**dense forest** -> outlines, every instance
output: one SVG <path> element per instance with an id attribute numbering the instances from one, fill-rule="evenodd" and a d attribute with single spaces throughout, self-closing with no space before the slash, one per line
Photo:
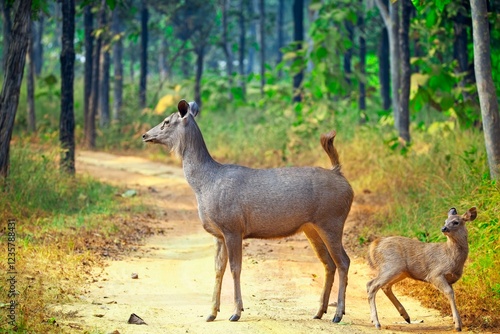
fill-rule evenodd
<path id="1" fill-rule="evenodd" d="M 2 89 L 0 97 L 0 191 L 24 205 L 13 188 L 25 186 L 15 173 L 27 166 L 20 163 L 19 153 L 28 148 L 58 147 L 57 154 L 42 158 L 74 176 L 76 149 L 127 151 L 142 151 L 141 134 L 174 110 L 179 99 L 195 100 L 201 108 L 199 123 L 217 159 L 262 167 L 315 163 L 319 134 L 335 127 L 346 150 L 345 170 L 357 191 L 379 192 L 388 207 L 370 219 L 382 233 L 403 233 L 427 241 L 442 240 L 439 232 L 430 231 L 431 223 L 416 223 L 420 217 L 438 217 L 437 208 L 445 212 L 456 203 L 468 207 L 472 201 L 478 206 L 479 220 L 471 249 L 476 261 L 471 265 L 486 278 L 473 302 L 486 305 L 488 317 L 463 320 L 478 327 L 498 326 L 500 287 L 498 283 L 499 222 L 500 134 L 500 2 L 484 0 L 187 0 L 179 1 L 125 0 L 0 0 L 2 19 L 0 42 Z M 32 214 L 3 202 L 2 210 L 29 220 Z M 375 230 L 363 229 L 357 240 L 361 246 L 372 239 Z M 479 286 L 478 279 L 465 274 L 463 291 Z M 413 220 L 415 229 L 404 224 Z"/>

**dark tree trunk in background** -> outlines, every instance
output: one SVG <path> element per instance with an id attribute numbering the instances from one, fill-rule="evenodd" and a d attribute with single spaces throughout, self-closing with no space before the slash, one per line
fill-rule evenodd
<path id="1" fill-rule="evenodd" d="M 7 3 L 7 0 L 0 0 L 2 12 L 3 28 L 2 26 L 3 34 L 3 47 L 2 64 L 2 68 L 5 69 L 5 65 L 7 60 L 7 54 L 9 47 L 11 36 L 12 23 L 11 20 L 11 4 Z"/>
<path id="2" fill-rule="evenodd" d="M 492 179 L 500 179 L 500 118 L 498 101 L 495 88 L 492 77 L 490 41 L 490 36 L 487 13 L 486 0 L 470 0 L 472 17 L 473 31 L 474 61 L 474 66 L 477 86 L 482 116 L 485 143 L 490 173 Z"/>
<path id="3" fill-rule="evenodd" d="M 32 133 L 36 131 L 35 101 L 35 73 L 34 54 L 33 45 L 34 47 L 33 20 L 31 23 L 31 32 L 29 37 L 28 47 L 26 55 L 27 75 L 26 81 L 27 87 L 27 130 Z"/>
<path id="4" fill-rule="evenodd" d="M 114 36 L 120 36 L 115 41 L 113 48 L 113 56 L 114 78 L 114 88 L 113 111 L 113 120 L 119 120 L 121 115 L 121 111 L 123 98 L 123 48 L 122 35 L 121 20 L 119 16 L 118 8 L 115 8 L 112 15 L 112 28 Z"/>
<path id="5" fill-rule="evenodd" d="M 358 12 L 358 18 L 359 44 L 359 70 L 360 74 L 359 87 L 359 92 L 358 105 L 360 112 L 360 122 L 364 123 L 366 120 L 365 109 L 366 111 L 366 47 L 365 30 L 364 13 L 362 9 Z M 361 9 L 363 7 L 363 0 L 360 0 Z"/>
<path id="6" fill-rule="evenodd" d="M 471 22 L 467 19 L 466 14 L 468 11 L 467 4 L 467 0 L 461 0 L 461 5 L 454 19 L 454 32 L 455 36 L 454 47 L 454 58 L 457 60 L 458 66 L 457 72 L 465 75 L 461 80 L 459 84 L 462 89 L 474 82 L 474 76 L 473 67 L 469 65 L 468 44 L 468 37 L 467 28 Z M 476 104 L 477 99 L 477 95 L 469 93 L 464 89 L 462 91 L 462 95 L 465 102 L 470 102 Z"/>
<path id="7" fill-rule="evenodd" d="M 382 101 L 382 108 L 388 111 L 391 105 L 390 88 L 390 65 L 389 44 L 389 40 L 388 35 L 387 28 L 384 27 L 381 31 L 381 35 L 378 50 L 379 74 L 380 90 Z"/>
<path id="8" fill-rule="evenodd" d="M 246 39 L 245 16 L 245 0 L 240 0 L 239 15 L 239 25 L 240 29 L 239 44 L 239 68 L 240 82 L 240 86 L 242 90 L 243 98 L 246 94 L 245 73 L 244 62 L 245 58 L 246 46 Z"/>
<path id="9" fill-rule="evenodd" d="M 129 65 L 129 71 L 131 82 L 134 82 L 135 80 L 135 66 L 136 58 L 135 49 L 133 45 L 130 45 L 128 49 L 129 53 L 130 60 Z"/>
<path id="10" fill-rule="evenodd" d="M 302 43 L 304 39 L 304 0 L 294 0 L 293 7 L 294 34 L 294 40 L 297 44 L 296 48 L 298 50 L 302 49 Z M 302 95 L 301 86 L 303 78 L 303 69 L 300 72 L 294 75 L 293 80 L 293 90 L 294 88 L 293 97 L 293 102 L 302 102 Z"/>
<path id="11" fill-rule="evenodd" d="M 89 101 L 89 110 L 87 122 L 88 127 L 85 133 L 85 145 L 89 148 L 93 149 L 96 145 L 95 141 L 96 137 L 96 117 L 98 112 L 99 94 L 99 84 L 100 80 L 99 76 L 100 72 L 100 57 L 102 42 L 102 33 L 99 36 L 95 38 L 95 44 L 92 57 L 92 76 L 91 93 Z M 97 29 L 101 29 L 103 27 L 106 5 L 105 0 L 102 0 L 100 5 L 98 23 Z"/>
<path id="12" fill-rule="evenodd" d="M 226 59 L 226 67 L 228 82 L 229 99 L 232 100 L 232 95 L 231 90 L 233 83 L 232 77 L 233 71 L 233 56 L 231 48 L 231 44 L 228 37 L 228 20 L 230 8 L 230 0 L 223 0 L 222 9 L 222 45 L 223 49 Z"/>
<path id="13" fill-rule="evenodd" d="M 84 9 L 84 13 L 83 17 L 84 23 L 84 43 L 85 53 L 84 76 L 84 100 L 83 104 L 84 106 L 84 129 L 85 141 L 87 144 L 87 134 L 90 134 L 90 118 L 90 100 L 92 87 L 93 53 L 93 48 L 94 40 L 92 32 L 93 30 L 93 16 L 91 6 L 87 5 Z"/>
<path id="14" fill-rule="evenodd" d="M 283 54 L 281 50 L 281 49 L 284 45 L 284 0 L 278 0 L 277 24 L 277 58 L 276 60 L 277 64 L 280 64 L 283 58 Z M 278 73 L 278 77 L 281 78 L 282 76 L 282 70 L 280 69 Z"/>
<path id="15" fill-rule="evenodd" d="M 259 0 L 259 24 L 260 46 L 260 66 L 261 84 L 260 91 L 262 96 L 264 93 L 264 87 L 266 83 L 265 72 L 265 60 L 266 62 L 265 52 L 266 46 L 265 27 L 266 16 L 265 11 L 265 0 Z"/>
<path id="16" fill-rule="evenodd" d="M 201 46 L 195 49 L 195 50 L 197 58 L 196 61 L 196 66 L 195 87 L 195 101 L 198 105 L 200 109 L 201 110 L 202 110 L 201 89 L 201 80 L 203 73 L 204 56 L 205 52 L 205 46 Z"/>
<path id="17" fill-rule="evenodd" d="M 348 20 L 347 19 L 344 23 L 345 28 L 347 33 L 347 37 L 350 42 L 351 46 L 345 51 L 343 59 L 344 76 L 345 80 L 348 86 L 351 86 L 352 68 L 352 61 L 353 49 L 352 44 L 353 46 L 354 27 L 352 22 Z M 348 89 L 348 92 L 350 92 L 350 89 Z"/>
<path id="18" fill-rule="evenodd" d="M 189 61 L 186 53 L 183 58 L 182 56 L 181 67 L 181 68 L 184 78 L 188 78 L 189 77 L 191 72 L 190 71 L 190 66 Z"/>
<path id="19" fill-rule="evenodd" d="M 74 74 L 75 52 L 74 47 L 75 25 L 75 4 L 74 0 L 64 0 L 62 3 L 62 35 L 61 44 L 62 46 L 60 59 L 61 67 L 61 100 L 60 129 L 61 155 L 60 166 L 62 170 L 71 174 L 75 174 L 75 148 L 74 129 L 75 125 L 74 112 Z"/>
<path id="20" fill-rule="evenodd" d="M 145 109 L 146 105 L 147 78 L 147 64 L 148 34 L 148 26 L 149 14 L 146 2 L 143 0 L 141 3 L 141 44 L 140 67 L 140 74 L 139 97 L 140 107 Z"/>
<path id="21" fill-rule="evenodd" d="M 164 37 L 160 37 L 159 42 L 158 63 L 158 68 L 160 75 L 160 79 L 162 82 L 165 81 L 168 76 L 168 69 L 166 64 L 167 62 L 167 54 L 168 46 L 166 41 Z"/>
<path id="22" fill-rule="evenodd" d="M 35 73 L 36 77 L 40 77 L 42 72 L 43 64 L 43 45 L 42 41 L 44 25 L 44 16 L 40 13 L 37 21 L 33 22 L 32 26 L 32 30 L 34 35 L 33 48 L 33 60 L 35 68 Z"/>
<path id="23" fill-rule="evenodd" d="M 409 104 L 411 77 L 410 50 L 409 39 L 410 17 L 413 5 L 412 5 L 411 0 L 401 0 L 401 19 L 399 41 L 400 39 L 400 64 L 401 68 L 400 85 L 401 90 L 400 97 L 399 124 L 397 125 L 399 133 L 399 137 L 403 139 L 406 143 L 410 143 L 410 136 L 409 127 L 410 121 Z"/>
<path id="24" fill-rule="evenodd" d="M 101 44 L 100 62 L 99 87 L 99 102 L 98 106 L 100 126 L 105 127 L 109 125 L 110 119 L 109 97 L 110 85 L 110 55 L 109 51 L 110 45 L 109 46 L 110 40 L 108 30 L 107 30 L 101 34 Z M 102 16 L 101 27 L 106 27 L 108 24 L 108 18 L 107 7 L 106 5 L 104 15 Z"/>
<path id="25" fill-rule="evenodd" d="M 247 0 L 249 17 L 250 18 L 249 23 L 249 33 L 248 37 L 250 46 L 248 49 L 248 61 L 246 73 L 249 74 L 254 72 L 255 56 L 255 48 L 254 46 L 257 42 L 257 26 L 255 16 L 255 11 L 254 0 Z"/>
<path id="26" fill-rule="evenodd" d="M 5 181 L 9 172 L 9 161 L 10 145 L 16 112 L 18 105 L 21 86 L 23 76 L 30 31 L 31 0 L 24 0 L 19 2 L 15 15 L 11 32 L 11 40 L 6 55 L 2 90 L 0 94 L 0 175 Z"/>

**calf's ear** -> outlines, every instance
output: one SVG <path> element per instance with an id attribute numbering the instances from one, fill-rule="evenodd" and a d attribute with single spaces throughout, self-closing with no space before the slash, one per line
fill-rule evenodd
<path id="1" fill-rule="evenodd" d="M 456 215 L 458 214 L 456 209 L 455 208 L 451 208 L 448 213 L 448 216 Z"/>
<path id="2" fill-rule="evenodd" d="M 190 108 L 189 109 L 189 104 L 185 101 L 187 100 L 181 100 L 178 104 L 178 110 L 182 118 L 184 118 L 187 114 Z"/>

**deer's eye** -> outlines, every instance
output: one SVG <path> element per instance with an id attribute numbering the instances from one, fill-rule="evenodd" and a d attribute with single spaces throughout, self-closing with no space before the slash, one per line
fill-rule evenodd
<path id="1" fill-rule="evenodd" d="M 166 127 L 164 126 L 168 126 L 170 121 L 169 120 L 165 120 L 162 125 L 161 130 L 162 130 Z"/>
<path id="2" fill-rule="evenodd" d="M 457 225 L 460 223 L 458 221 L 454 221 L 453 224 L 453 225 Z"/>

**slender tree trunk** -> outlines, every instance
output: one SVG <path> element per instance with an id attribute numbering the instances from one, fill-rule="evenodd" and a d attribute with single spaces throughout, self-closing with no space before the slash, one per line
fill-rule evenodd
<path id="1" fill-rule="evenodd" d="M 98 113 L 99 94 L 100 70 L 100 57 L 102 42 L 102 33 L 95 40 L 95 46 L 93 51 L 92 74 L 92 82 L 91 93 L 89 101 L 89 112 L 87 122 L 88 126 L 87 131 L 85 134 L 85 145 L 92 150 L 96 145 L 95 141 L 96 137 L 96 117 Z M 106 5 L 105 0 L 102 0 L 99 11 L 98 27 L 99 29 L 103 27 L 104 17 L 106 15 L 105 11 Z"/>
<path id="2" fill-rule="evenodd" d="M 160 79 L 162 83 L 166 80 L 168 71 L 166 64 L 167 60 L 167 52 L 168 46 L 166 41 L 164 37 L 161 37 L 159 40 L 158 64 L 159 74 L 160 72 Z"/>
<path id="3" fill-rule="evenodd" d="M 93 58 L 93 50 L 94 38 L 92 33 L 93 31 L 93 15 L 91 6 L 87 5 L 84 9 L 84 14 L 83 18 L 84 22 L 84 37 L 85 53 L 84 76 L 84 135 L 85 137 L 84 142 L 89 144 L 91 139 L 86 137 L 91 134 L 91 122 L 90 124 L 92 118 L 90 114 L 90 101 L 92 89 Z"/>
<path id="4" fill-rule="evenodd" d="M 195 101 L 198 105 L 201 111 L 202 106 L 201 93 L 201 81 L 203 73 L 203 67 L 204 59 L 205 47 L 203 46 L 199 46 L 201 47 L 196 48 L 196 54 L 197 58 L 196 62 L 197 66 L 196 67 L 195 88 Z"/>
<path id="5" fill-rule="evenodd" d="M 131 45 L 130 44 L 128 48 L 129 52 L 130 59 L 129 66 L 129 71 L 131 82 L 134 82 L 135 80 L 135 65 L 136 59 L 135 48 Z"/>
<path id="6" fill-rule="evenodd" d="M 391 76 L 392 100 L 394 117 L 395 123 L 395 127 L 398 128 L 399 120 L 399 116 L 400 100 L 399 96 L 400 82 L 400 65 L 399 42 L 399 1 L 389 5 L 389 17 L 390 15 L 388 31 L 389 35 L 389 40 Z"/>
<path id="7" fill-rule="evenodd" d="M 382 101 L 382 108 L 388 111 L 391 105 L 390 88 L 390 64 L 389 43 L 389 39 L 387 29 L 385 26 L 381 31 L 381 35 L 378 50 L 379 70 L 379 74 L 380 90 Z"/>
<path id="8" fill-rule="evenodd" d="M 266 19 L 265 8 L 265 0 L 259 0 L 259 24 L 260 46 L 260 65 L 261 85 L 260 89 L 261 95 L 264 95 L 264 87 L 266 83 L 265 72 L 265 63 L 266 59 L 265 54 L 266 45 L 265 30 L 265 23 Z"/>
<path id="9" fill-rule="evenodd" d="M 16 112 L 18 105 L 21 86 L 23 76 L 30 31 L 31 0 L 25 0 L 19 2 L 15 15 L 14 23 L 11 32 L 11 39 L 5 60 L 5 70 L 2 90 L 0 94 L 0 175 L 4 180 L 8 177 L 9 171 L 9 161 L 10 145 Z"/>
<path id="10" fill-rule="evenodd" d="M 44 26 L 44 15 L 40 14 L 38 20 L 33 24 L 32 29 L 34 31 L 33 54 L 33 60 L 35 67 L 35 73 L 36 77 L 40 77 L 42 72 L 43 64 L 43 45 L 42 41 Z"/>
<path id="11" fill-rule="evenodd" d="M 400 33 L 399 39 L 400 39 L 401 76 L 400 89 L 401 87 L 400 99 L 399 122 L 398 127 L 399 133 L 399 137 L 403 139 L 406 143 L 410 143 L 410 137 L 409 126 L 410 122 L 409 107 L 409 102 L 411 78 L 410 50 L 409 41 L 410 15 L 413 7 L 411 0 L 401 0 L 401 4 L 402 12 L 401 16 Z"/>
<path id="12" fill-rule="evenodd" d="M 74 47 L 75 25 L 75 4 L 74 0 L 64 0 L 62 3 L 62 38 L 61 43 L 62 47 L 60 59 L 61 67 L 61 103 L 60 128 L 61 155 L 60 166 L 62 170 L 71 174 L 75 174 L 75 146 L 74 129 L 75 125 L 74 112 L 74 72 L 75 52 Z"/>
<path id="13" fill-rule="evenodd" d="M 239 63 L 240 86 L 242 90 L 243 97 L 244 99 L 246 94 L 245 73 L 244 62 L 245 58 L 246 46 L 246 39 L 245 16 L 245 0 L 240 0 L 239 15 L 240 36 L 239 41 L 239 60 L 238 65 Z"/>
<path id="14" fill-rule="evenodd" d="M 255 47 L 252 45 L 255 45 L 257 37 L 256 21 L 254 17 L 255 16 L 254 1 L 256 0 L 248 0 L 247 5 L 248 3 L 248 11 L 250 19 L 249 26 L 250 24 L 248 40 L 251 46 L 248 48 L 248 61 L 246 73 L 249 74 L 254 72 L 255 56 Z"/>
<path id="15" fill-rule="evenodd" d="M 0 3 L 2 7 L 2 11 L 3 27 L 2 26 L 3 34 L 3 48 L 2 63 L 2 67 L 4 70 L 7 60 L 7 54 L 11 38 L 11 31 L 12 27 L 11 16 L 11 4 L 6 1 L 8 0 L 0 0 Z"/>
<path id="16" fill-rule="evenodd" d="M 486 0 L 470 0 L 472 17 L 473 31 L 474 59 L 474 66 L 478 92 L 482 116 L 485 141 L 486 150 L 488 158 L 490 173 L 492 179 L 500 179 L 500 118 L 498 102 L 495 88 L 492 77 L 490 41 L 490 36 L 487 13 Z"/>
<path id="17" fill-rule="evenodd" d="M 109 95 L 110 89 L 110 54 L 108 49 L 109 45 L 104 45 L 102 49 L 101 56 L 101 64 L 100 68 L 101 72 L 99 76 L 100 80 L 99 86 L 100 86 L 99 100 L 99 104 L 100 126 L 105 127 L 109 125 L 110 119 Z"/>
<path id="18" fill-rule="evenodd" d="M 230 0 L 223 0 L 222 11 L 222 39 L 223 49 L 226 59 L 226 68 L 228 80 L 228 86 L 229 98 L 231 101 L 233 97 L 231 91 L 233 83 L 232 77 L 233 73 L 233 57 L 231 49 L 231 45 L 228 36 L 228 19 L 230 7 Z"/>
<path id="19" fill-rule="evenodd" d="M 472 102 L 478 99 L 474 98 L 464 88 L 473 81 L 473 74 L 469 65 L 467 24 L 467 19 L 465 15 L 466 10 L 465 5 L 465 0 L 461 0 L 462 5 L 453 20 L 454 24 L 455 41 L 454 42 L 454 58 L 457 60 L 458 66 L 457 72 L 461 74 L 466 74 L 461 80 L 459 84 L 462 89 L 462 95 L 465 102 Z"/>
<path id="20" fill-rule="evenodd" d="M 349 87 L 351 86 L 352 68 L 352 63 L 353 47 L 351 46 L 345 51 L 343 59 L 344 77 L 345 82 L 346 82 Z M 348 20 L 344 20 L 344 24 L 347 34 L 347 38 L 350 42 L 351 45 L 353 45 L 354 33 L 354 27 L 352 22 Z M 348 88 L 348 92 L 350 92 L 350 88 Z"/>
<path id="21" fill-rule="evenodd" d="M 147 64 L 147 60 L 148 38 L 148 26 L 149 14 L 146 2 L 143 0 L 141 3 L 141 47 L 140 66 L 141 64 L 140 81 L 139 94 L 140 106 L 142 108 L 146 108 L 147 77 L 147 71 L 148 73 Z"/>
<path id="22" fill-rule="evenodd" d="M 304 37 L 304 0 L 294 0 L 293 7 L 294 29 L 294 40 L 297 44 L 296 45 L 297 50 L 301 50 Z M 303 78 L 303 69 L 300 72 L 294 75 L 293 82 L 293 90 L 294 88 L 293 97 L 293 102 L 302 102 L 302 95 L 301 86 Z"/>
<path id="23" fill-rule="evenodd" d="M 112 15 L 112 23 L 113 35 L 118 37 L 115 42 L 113 46 L 113 56 L 114 78 L 114 90 L 113 113 L 113 120 L 119 120 L 121 115 L 121 111 L 123 100 L 123 49 L 121 21 L 118 10 L 118 8 L 115 8 Z"/>
<path id="24" fill-rule="evenodd" d="M 359 66 L 360 78 L 358 86 L 359 86 L 359 92 L 358 105 L 360 112 L 360 122 L 364 123 L 366 120 L 366 116 L 365 112 L 366 108 L 366 60 L 366 50 L 365 27 L 363 7 L 363 0 L 360 0 L 360 10 L 358 14 L 358 18 L 359 44 Z"/>
<path id="25" fill-rule="evenodd" d="M 278 0 L 277 24 L 277 59 L 276 61 L 278 65 L 282 62 L 283 56 L 281 49 L 284 45 L 284 10 L 284 0 Z M 282 76 L 282 70 L 280 69 L 278 73 L 278 77 L 281 78 Z"/>
<path id="26" fill-rule="evenodd" d="M 27 87 L 27 130 L 32 133 L 36 132 L 36 127 L 35 104 L 35 78 L 34 49 L 33 50 L 34 42 L 34 29 L 33 20 L 31 23 L 31 30 L 26 57 L 27 67 L 27 81 L 26 79 Z"/>

